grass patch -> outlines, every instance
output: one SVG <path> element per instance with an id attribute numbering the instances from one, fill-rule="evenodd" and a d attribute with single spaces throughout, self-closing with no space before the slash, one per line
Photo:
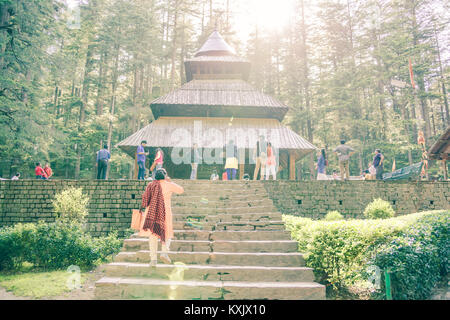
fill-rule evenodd
<path id="1" fill-rule="evenodd" d="M 15 296 L 28 297 L 36 299 L 59 296 L 72 290 L 67 285 L 67 281 L 72 274 L 66 271 L 56 271 L 44 272 L 37 270 L 33 270 L 31 265 L 24 264 L 24 265 L 19 272 L 11 273 L 4 272 L 0 274 L 0 286 L 13 293 Z M 87 273 L 80 273 L 80 281 L 81 285 L 87 280 Z"/>

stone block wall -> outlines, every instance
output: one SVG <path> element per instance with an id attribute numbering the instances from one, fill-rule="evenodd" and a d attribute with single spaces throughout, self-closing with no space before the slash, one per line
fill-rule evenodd
<path id="1" fill-rule="evenodd" d="M 319 219 L 325 216 L 328 211 L 337 210 L 346 217 L 363 217 L 364 208 L 377 197 L 390 202 L 396 213 L 401 215 L 420 211 L 440 209 L 450 209 L 450 182 L 423 182 L 395 181 L 390 182 L 378 181 L 288 181 L 280 180 L 266 182 L 265 187 L 278 210 L 283 213 Z"/>
<path id="2" fill-rule="evenodd" d="M 88 229 L 93 236 L 107 235 L 113 229 L 119 230 L 119 235 L 123 236 L 123 231 L 129 227 L 131 222 L 131 210 L 139 208 L 142 194 L 145 189 L 146 182 L 127 180 L 108 180 L 104 181 L 86 180 L 48 180 L 21 180 L 17 181 L 0 181 L 0 226 L 11 225 L 20 222 L 24 223 L 41 221 L 54 222 L 56 215 L 53 211 L 52 201 L 56 194 L 69 187 L 81 187 L 84 194 L 88 195 L 90 199 L 88 206 Z"/>
<path id="3" fill-rule="evenodd" d="M 379 197 L 390 202 L 398 214 L 406 214 L 419 211 L 438 209 L 450 209 L 450 182 L 407 182 L 355 181 L 344 182 L 336 181 L 293 181 L 279 180 L 264 182 L 268 195 L 281 213 L 298 215 L 317 219 L 323 217 L 328 211 L 337 210 L 347 217 L 361 217 L 366 205 L 374 199 Z M 93 236 L 107 235 L 112 229 L 118 229 L 120 236 L 130 226 L 131 218 L 131 210 L 139 208 L 142 194 L 147 182 L 131 180 L 109 180 L 105 181 L 87 180 L 25 180 L 15 181 L 5 180 L 0 182 L 0 227 L 17 223 L 36 222 L 40 220 L 51 222 L 55 220 L 55 215 L 53 211 L 52 202 L 56 194 L 69 187 L 81 187 L 90 199 L 89 205 L 88 228 Z M 179 181 L 184 187 L 189 186 L 189 180 Z"/>

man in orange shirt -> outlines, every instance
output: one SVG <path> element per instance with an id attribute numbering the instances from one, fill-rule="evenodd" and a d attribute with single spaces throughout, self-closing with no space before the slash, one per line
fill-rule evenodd
<path id="1" fill-rule="evenodd" d="M 46 173 L 47 177 L 48 180 L 53 174 L 52 169 L 50 167 L 49 163 L 47 162 L 44 168 L 44 172 Z"/>

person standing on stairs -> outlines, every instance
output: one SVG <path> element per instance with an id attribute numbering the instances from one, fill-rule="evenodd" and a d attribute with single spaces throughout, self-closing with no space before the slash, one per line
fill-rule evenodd
<path id="1" fill-rule="evenodd" d="M 198 165 L 201 160 L 200 151 L 199 153 L 198 147 L 196 143 L 194 143 L 191 152 L 191 171 L 190 180 L 196 180 L 197 178 L 197 173 Z"/>
<path id="2" fill-rule="evenodd" d="M 150 267 L 156 266 L 157 262 L 157 258 L 158 238 L 161 242 L 162 246 L 160 258 L 165 263 L 170 264 L 171 260 L 168 255 L 171 240 L 173 237 L 173 226 L 171 206 L 171 198 L 173 193 L 180 194 L 184 192 L 184 188 L 172 182 L 164 168 L 158 168 L 155 174 L 155 180 L 148 184 L 142 197 L 141 212 L 145 209 L 145 217 L 141 222 L 141 226 L 139 236 L 149 236 L 150 262 Z"/>
<path id="3" fill-rule="evenodd" d="M 258 176 L 258 172 L 260 171 L 260 180 L 265 180 L 266 167 L 265 169 L 267 158 L 267 143 L 264 136 L 262 134 L 257 142 L 257 144 L 254 155 L 255 161 L 255 168 L 254 173 L 253 180 L 257 180 Z"/>
<path id="4" fill-rule="evenodd" d="M 164 155 L 164 153 L 162 149 L 161 148 L 157 148 L 155 158 L 153 163 L 150 169 L 150 171 L 153 171 L 152 176 L 153 179 L 155 179 L 155 177 L 157 170 L 163 167 Z"/>
<path id="5" fill-rule="evenodd" d="M 238 167 L 237 150 L 237 146 L 235 145 L 233 140 L 230 140 L 228 144 L 225 147 L 226 156 L 226 160 L 225 169 L 227 173 L 227 180 L 236 180 L 236 175 Z"/>
<path id="6" fill-rule="evenodd" d="M 267 154 L 266 171 L 265 180 L 269 180 L 269 176 L 272 175 L 274 181 L 275 179 L 276 181 L 276 171 L 277 173 L 276 166 L 276 159 L 273 148 L 270 142 L 268 142 L 267 145 Z"/>

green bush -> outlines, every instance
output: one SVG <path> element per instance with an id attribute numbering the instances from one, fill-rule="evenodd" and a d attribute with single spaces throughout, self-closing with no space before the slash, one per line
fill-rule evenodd
<path id="1" fill-rule="evenodd" d="M 367 218 L 372 219 L 383 219 L 390 218 L 395 216 L 395 212 L 390 203 L 379 198 L 372 201 L 372 202 L 368 204 L 364 211 L 364 214 Z"/>
<path id="2" fill-rule="evenodd" d="M 34 235 L 36 231 L 36 226 L 32 224 L 17 224 L 17 226 L 0 228 L 0 269 L 11 269 L 18 268 L 22 263 L 25 260 L 29 257 L 32 250 L 32 244 L 34 241 Z"/>
<path id="3" fill-rule="evenodd" d="M 71 187 L 57 194 L 53 202 L 54 211 L 57 215 L 58 219 L 62 222 L 69 223 L 77 223 L 81 224 L 85 223 L 85 219 L 88 214 L 87 206 L 89 201 L 88 197 L 82 193 L 82 188 L 75 188 Z"/>
<path id="4" fill-rule="evenodd" d="M 325 221 L 334 221 L 343 220 L 344 218 L 341 213 L 340 213 L 337 211 L 329 211 L 324 218 Z"/>
<path id="5" fill-rule="evenodd" d="M 377 298 L 384 297 L 384 287 L 377 291 L 369 280 L 368 269 L 376 265 L 382 273 L 387 268 L 391 269 L 394 298 L 399 299 L 407 298 L 418 299 L 427 296 L 439 277 L 447 274 L 448 270 L 449 243 L 448 234 L 450 211 L 435 211 L 412 214 L 383 220 L 376 219 L 329 221 L 322 220 L 316 221 L 306 218 L 287 216 L 283 217 L 288 229 L 299 244 L 299 251 L 305 253 L 306 266 L 313 268 L 317 280 L 324 284 L 331 284 L 331 288 L 335 291 L 352 291 L 367 297 Z M 408 247 L 404 243 L 411 243 Z"/>
<path id="6" fill-rule="evenodd" d="M 31 262 L 35 267 L 46 269 L 60 269 L 65 268 L 71 265 L 76 265 L 83 269 L 88 269 L 105 260 L 109 256 L 119 252 L 122 245 L 122 240 L 117 238 L 117 233 L 110 233 L 107 237 L 93 238 L 84 232 L 80 224 L 66 224 L 59 222 L 47 224 L 41 221 L 38 225 L 30 224 L 18 224 L 13 227 L 9 227 L 0 229 L 0 269 L 17 269 L 23 261 Z"/>
<path id="7" fill-rule="evenodd" d="M 391 273 L 392 293 L 394 299 L 408 300 L 415 299 L 427 299 L 433 289 L 440 279 L 448 274 L 448 262 L 450 243 L 448 232 L 450 221 L 450 212 L 440 214 L 428 215 L 418 219 L 415 223 L 407 228 L 401 235 L 390 242 L 380 247 L 375 253 L 369 263 L 378 266 L 382 271 L 387 270 Z M 385 291 L 383 284 L 381 292 Z M 383 294 L 377 293 L 378 298 Z"/>

